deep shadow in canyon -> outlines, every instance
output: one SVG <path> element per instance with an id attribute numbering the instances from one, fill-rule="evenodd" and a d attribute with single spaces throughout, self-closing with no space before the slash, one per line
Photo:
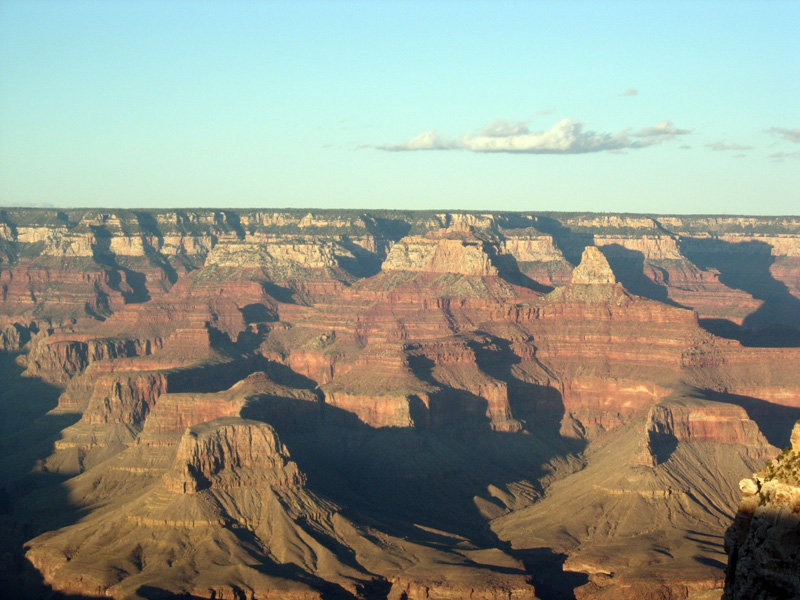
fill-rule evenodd
<path id="1" fill-rule="evenodd" d="M 552 236 L 554 245 L 562 254 L 567 261 L 573 266 L 577 266 L 580 262 L 581 256 L 584 249 L 588 246 L 594 245 L 594 235 L 590 233 L 583 233 L 575 232 L 555 219 L 550 217 L 542 216 L 537 216 L 536 229 Z"/>
<path id="2" fill-rule="evenodd" d="M 506 508 L 488 492 L 491 485 L 502 490 L 508 484 L 525 480 L 532 482 L 529 491 L 532 500 L 542 492 L 535 481 L 549 473 L 547 467 L 549 460 L 579 453 L 584 443 L 562 438 L 558 432 L 558 418 L 546 419 L 525 433 L 507 433 L 492 431 L 488 419 L 482 419 L 468 409 L 469 425 L 444 425 L 416 428 L 373 428 L 361 422 L 354 414 L 320 402 L 313 404 L 299 400 L 269 397 L 255 401 L 243 411 L 243 416 L 266 421 L 275 428 L 301 470 L 307 474 L 309 487 L 342 505 L 372 514 L 378 519 L 392 521 L 408 536 L 420 535 L 420 530 L 409 523 L 448 531 L 482 543 L 497 543 L 475 503 L 475 497 L 494 505 L 501 514 Z M 461 391 L 446 399 L 453 404 L 466 398 Z"/>
<path id="3" fill-rule="evenodd" d="M 507 383 L 516 407 L 528 423 L 525 431 L 514 433 L 494 431 L 486 414 L 487 401 L 466 391 L 447 388 L 430 396 L 430 406 L 412 398 L 412 415 L 418 428 L 373 428 L 360 421 L 356 415 L 327 404 L 272 397 L 254 399 L 242 416 L 266 421 L 275 427 L 294 460 L 308 478 L 308 488 L 342 505 L 344 514 L 357 522 L 375 522 L 382 531 L 417 543 L 455 549 L 464 537 L 479 547 L 499 547 L 524 562 L 529 577 L 547 582 L 538 596 L 544 600 L 573 599 L 573 588 L 587 582 L 585 576 L 565 573 L 561 570 L 562 559 L 545 550 L 514 552 L 488 528 L 488 520 L 509 510 L 495 494 L 511 496 L 516 485 L 516 507 L 532 503 L 543 491 L 537 481 L 551 473 L 550 461 L 579 455 L 586 443 L 564 438 L 558 433 L 565 406 L 559 392 L 553 388 L 525 383 L 510 375 L 516 361 L 505 340 L 494 340 L 494 350 L 477 354 L 481 370 Z M 417 378 L 442 387 L 432 375 L 433 362 L 419 355 L 408 361 Z M 459 407 L 462 422 L 443 421 L 435 404 L 446 404 L 448 413 Z"/>
<path id="4" fill-rule="evenodd" d="M 60 594 L 45 584 L 40 574 L 24 556 L 26 541 L 41 534 L 76 522 L 83 513 L 69 501 L 66 490 L 61 484 L 67 477 L 37 468 L 39 462 L 51 454 L 61 431 L 78 421 L 79 414 L 48 414 L 56 405 L 61 390 L 36 378 L 22 377 L 23 367 L 15 363 L 15 354 L 0 351 L 0 423 L 2 427 L 0 438 L 0 454 L 3 458 L 0 474 L 0 579 L 0 597 L 16 600 L 89 600 L 90 597 Z"/>
<path id="5" fill-rule="evenodd" d="M 111 234 L 104 225 L 92 226 L 94 241 L 92 248 L 94 261 L 106 269 L 110 287 L 120 292 L 126 303 L 143 303 L 148 301 L 152 298 L 146 285 L 146 276 L 142 273 L 130 269 L 118 263 L 117 257 L 111 250 Z"/>
<path id="6" fill-rule="evenodd" d="M 643 252 L 626 248 L 618 243 L 600 246 L 601 252 L 605 255 L 618 282 L 622 284 L 624 288 L 633 294 L 680 308 L 688 308 L 669 298 L 667 287 L 656 283 L 644 273 L 645 257 Z"/>
<path id="7" fill-rule="evenodd" d="M 785 284 L 772 276 L 771 269 L 776 260 L 772 253 L 772 246 L 762 241 L 749 241 L 733 243 L 714 238 L 687 238 L 680 239 L 680 252 L 701 269 L 718 272 L 719 281 L 728 287 L 741 290 L 762 301 L 762 306 L 745 318 L 741 326 L 724 319 L 704 319 L 701 324 L 714 334 L 740 341 L 744 346 L 759 347 L 800 347 L 800 300 L 791 294 Z"/>
<path id="8" fill-rule="evenodd" d="M 537 596 L 541 600 L 576 600 L 574 589 L 589 583 L 589 576 L 583 573 L 572 572 L 563 570 L 567 555 L 556 553 L 548 548 L 536 548 L 525 550 L 514 550 L 510 548 L 505 548 L 506 552 L 523 562 L 527 571 L 530 575 L 530 581 L 533 585 Z"/>

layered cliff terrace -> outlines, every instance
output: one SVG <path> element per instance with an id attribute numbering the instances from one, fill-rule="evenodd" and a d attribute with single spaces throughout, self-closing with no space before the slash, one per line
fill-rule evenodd
<path id="1" fill-rule="evenodd" d="M 616 281 L 632 294 L 698 313 L 701 325 L 710 332 L 752 346 L 800 346 L 800 219 L 794 217 L 694 216 L 569 213 L 492 213 L 453 211 L 263 210 L 130 210 L 5 208 L 0 211 L 0 314 L 37 321 L 38 327 L 85 319 L 102 320 L 130 305 L 145 304 L 164 295 L 188 275 L 194 286 L 213 281 L 249 280 L 287 308 L 293 304 L 319 304 L 352 288 L 351 301 L 421 302 L 432 296 L 465 300 L 526 303 L 568 283 L 584 249 L 595 245 L 607 259 Z"/>

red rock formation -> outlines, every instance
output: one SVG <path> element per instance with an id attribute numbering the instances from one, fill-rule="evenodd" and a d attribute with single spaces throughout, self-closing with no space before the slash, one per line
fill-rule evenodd
<path id="1" fill-rule="evenodd" d="M 37 338 L 27 359 L 27 373 L 32 376 L 38 376 L 49 381 L 63 383 L 85 370 L 87 366 L 97 361 L 117 359 L 116 358 L 147 355 L 160 346 L 160 340 L 148 340 L 109 338 L 99 338 L 85 334 L 64 333 Z"/>
<path id="2" fill-rule="evenodd" d="M 689 442 L 694 441 L 739 444 L 760 449 L 766 447 L 767 443 L 755 424 L 741 407 L 713 402 L 694 403 L 688 402 L 671 402 L 653 406 L 648 417 L 647 432 L 652 436 L 670 436 L 679 442 Z"/>
<path id="3" fill-rule="evenodd" d="M 710 442 L 724 444 L 739 445 L 747 448 L 747 456 L 755 460 L 763 460 L 775 453 L 776 449 L 770 445 L 754 421 L 750 419 L 744 409 L 738 406 L 705 400 L 683 400 L 666 400 L 652 407 L 648 415 L 641 451 L 633 460 L 633 464 L 654 466 L 667 458 L 673 447 L 682 442 Z"/>
<path id="4" fill-rule="evenodd" d="M 91 424 L 120 423 L 131 425 L 141 425 L 161 395 L 167 391 L 167 376 L 162 372 L 142 372 L 138 373 L 116 373 L 105 375 L 91 374 L 95 383 L 93 392 L 83 417 L 84 421 Z"/>
<path id="5" fill-rule="evenodd" d="M 161 395 L 146 421 L 144 431 L 145 438 L 151 435 L 177 434 L 192 426 L 223 417 L 241 416 L 243 410 L 247 409 L 258 414 L 274 415 L 269 406 L 271 398 L 281 398 L 295 400 L 300 403 L 315 404 L 318 400 L 315 395 L 307 391 L 290 388 L 276 384 L 263 372 L 255 372 L 224 391 L 204 393 L 165 393 Z M 172 375 L 166 374 L 167 386 L 172 378 L 178 378 L 179 374 Z"/>

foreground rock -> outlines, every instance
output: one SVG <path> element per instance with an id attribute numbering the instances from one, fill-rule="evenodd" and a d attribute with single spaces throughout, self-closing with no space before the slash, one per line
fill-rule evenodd
<path id="1" fill-rule="evenodd" d="M 739 483 L 742 498 L 734 523 L 725 534 L 725 547 L 728 554 L 724 600 L 771 600 L 781 598 L 794 598 L 800 596 L 800 567 L 797 560 L 797 554 L 800 547 L 800 421 L 794 427 L 790 446 L 763 469 Z"/>

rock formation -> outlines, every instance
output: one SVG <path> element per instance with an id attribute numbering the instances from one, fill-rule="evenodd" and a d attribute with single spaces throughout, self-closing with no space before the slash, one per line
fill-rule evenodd
<path id="1" fill-rule="evenodd" d="M 573 272 L 572 279 L 573 284 L 595 285 L 610 284 L 616 284 L 616 279 L 613 272 L 606 259 L 596 246 L 587 246 L 583 252 L 580 263 Z"/>
<path id="2" fill-rule="evenodd" d="M 584 599 L 691 598 L 722 592 L 722 537 L 737 506 L 736 482 L 779 452 L 800 414 L 800 219 L 785 218 L 311 211 L 133 211 L 4 209 L 0 214 L 0 354 L 3 463 L 0 467 L 0 586 L 20 590 L 33 582 L 61 592 L 128 598 L 180 594 L 209 598 L 519 598 L 574 596 Z M 760 476 L 744 490 L 770 491 L 779 481 Z M 754 545 L 736 533 L 738 557 Z"/>
<path id="3" fill-rule="evenodd" d="M 66 593 L 101 595 L 114 598 L 144 597 L 148 589 L 167 595 L 190 594 L 195 597 L 305 598 L 319 600 L 332 593 L 354 598 L 390 597 L 414 599 L 457 597 L 535 599 L 533 588 L 526 582 L 522 565 L 497 551 L 481 557 L 478 552 L 437 550 L 349 521 L 337 506 L 305 489 L 306 480 L 269 424 L 237 418 L 220 418 L 189 427 L 166 454 L 163 442 L 153 445 L 153 439 L 120 455 L 94 484 L 90 495 L 104 502 L 78 530 L 69 528 L 32 540 L 27 557 L 47 581 Z M 134 484 L 137 479 L 142 490 L 132 502 L 107 492 Z M 86 488 L 86 482 L 76 477 L 72 489 Z M 126 466 L 135 458 L 140 467 L 133 469 Z M 502 564 L 503 574 L 493 570 Z"/>
<path id="4" fill-rule="evenodd" d="M 403 239 L 394 244 L 382 266 L 383 271 L 419 271 L 439 273 L 452 273 L 464 275 L 487 276 L 497 275 L 497 268 L 492 265 L 490 258 L 483 249 L 480 242 L 445 238 L 433 239 L 416 236 Z"/>
<path id="5" fill-rule="evenodd" d="M 791 444 L 777 457 L 750 478 L 742 479 L 739 484 L 742 497 L 734 523 L 725 534 L 725 548 L 728 555 L 724 600 L 766 600 L 797 597 L 800 593 L 800 568 L 797 561 L 797 554 L 800 543 L 800 451 L 800 421 L 792 431 Z"/>

